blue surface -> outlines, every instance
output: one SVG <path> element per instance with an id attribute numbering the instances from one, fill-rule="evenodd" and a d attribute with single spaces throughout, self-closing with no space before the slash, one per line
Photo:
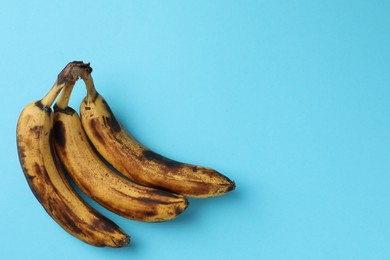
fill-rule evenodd
<path id="1" fill-rule="evenodd" d="M 0 10 L 0 64 L 3 113 L 1 154 L 0 211 L 1 228 L 0 245 L 1 259 L 165 259 L 390 259 L 390 1 L 281 1 L 110 1 L 99 1 L 5 1 Z M 15 139 L 17 117 L 26 104 L 43 96 L 52 85 L 59 71 L 71 60 L 91 61 L 96 87 L 106 98 L 122 123 L 147 146 L 171 158 L 216 168 L 237 182 L 237 190 L 225 196 L 206 200 L 192 199 L 189 209 L 174 221 L 155 224 L 135 222 L 117 216 L 88 201 L 120 225 L 132 236 L 132 245 L 121 249 L 97 248 L 86 245 L 66 233 L 46 214 L 29 189 L 18 162 Z M 80 81 L 74 91 L 70 105 L 76 108 L 86 91 Z"/>

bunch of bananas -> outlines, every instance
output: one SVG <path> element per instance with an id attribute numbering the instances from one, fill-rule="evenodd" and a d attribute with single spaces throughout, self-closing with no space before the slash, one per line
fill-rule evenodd
<path id="1" fill-rule="evenodd" d="M 86 203 L 73 188 L 68 180 L 67 174 L 85 194 L 109 210 L 128 219 L 147 222 L 159 222 L 173 219 L 183 212 L 189 204 L 186 197 L 206 198 L 221 195 L 235 189 L 235 183 L 225 176 L 210 168 L 178 162 L 160 155 L 141 144 L 125 130 L 116 118 L 104 98 L 96 91 L 91 74 L 92 70 L 89 63 L 75 61 L 69 63 L 58 76 L 54 85 L 44 97 L 27 105 L 20 114 L 17 126 L 17 144 L 19 159 L 26 179 L 34 195 L 49 215 L 65 230 L 82 241 L 95 246 L 123 247 L 129 245 L 130 237 L 119 226 Z M 71 93 L 76 81 L 81 78 L 85 82 L 87 93 L 80 106 L 80 115 L 68 105 Z"/>

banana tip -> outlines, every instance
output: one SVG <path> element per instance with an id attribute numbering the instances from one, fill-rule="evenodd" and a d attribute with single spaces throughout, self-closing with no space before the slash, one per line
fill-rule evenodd
<path id="1" fill-rule="evenodd" d="M 115 247 L 124 247 L 129 245 L 130 243 L 130 236 L 127 235 L 125 236 L 124 237 L 120 239 L 112 238 L 112 240 L 115 245 Z"/>
<path id="2" fill-rule="evenodd" d="M 190 203 L 188 199 L 185 197 L 184 196 L 185 204 L 183 211 L 187 209 Z"/>
<path id="3" fill-rule="evenodd" d="M 228 186 L 227 191 L 228 192 L 235 190 L 236 186 L 235 182 L 234 181 L 230 181 L 230 185 Z"/>

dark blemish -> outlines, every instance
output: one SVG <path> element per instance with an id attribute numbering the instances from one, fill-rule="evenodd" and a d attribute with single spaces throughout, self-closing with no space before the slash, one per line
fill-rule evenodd
<path id="1" fill-rule="evenodd" d="M 40 99 L 39 101 L 35 102 L 35 105 L 45 112 L 50 114 L 52 112 L 51 108 L 43 105 Z"/>
<path id="2" fill-rule="evenodd" d="M 26 167 L 25 156 L 26 158 L 24 147 L 20 146 L 18 142 L 18 154 L 19 158 L 23 173 L 24 173 L 27 179 L 27 180 L 29 184 L 31 179 L 32 181 L 32 178 L 28 178 L 32 176 L 30 176 Z"/>
<path id="3" fill-rule="evenodd" d="M 28 180 L 28 182 L 30 182 L 34 180 L 35 177 L 36 179 L 36 176 L 31 176 L 33 175 L 26 174 L 26 176 Z"/>
<path id="4" fill-rule="evenodd" d="M 39 164 L 35 162 L 34 167 L 36 177 L 40 178 L 40 180 L 42 180 L 47 184 L 45 185 L 53 186 L 52 182 L 46 169 L 47 168 L 41 168 Z"/>
<path id="5" fill-rule="evenodd" d="M 35 171 L 37 175 L 42 175 L 42 173 L 40 165 L 37 163 L 35 163 L 34 166 Z"/>
<path id="6" fill-rule="evenodd" d="M 91 110 L 91 108 L 86 106 L 85 107 L 84 106 L 85 110 Z"/>
<path id="7" fill-rule="evenodd" d="M 63 219 L 65 224 L 75 233 L 76 233 L 80 234 L 84 232 L 79 228 L 77 223 L 71 218 L 75 216 L 73 216 L 69 215 L 67 211 L 64 211 L 64 214 L 62 214 Z M 63 210 L 63 207 L 58 208 L 61 210 Z"/>
<path id="8" fill-rule="evenodd" d="M 137 201 L 140 201 L 146 204 L 170 204 L 170 202 L 165 201 L 157 199 L 150 198 L 144 197 L 146 198 L 138 198 Z M 130 198 L 133 199 L 133 197 L 124 192 L 121 191 L 113 188 L 111 190 L 117 193 Z"/>
<path id="9" fill-rule="evenodd" d="M 82 191 L 92 199 L 98 201 L 96 202 L 100 203 L 100 200 L 94 196 L 93 197 L 93 192 L 91 192 L 91 190 L 88 186 L 83 183 L 84 182 L 86 181 L 78 181 L 77 184 Z M 70 176 L 72 178 L 70 174 L 68 172 L 68 176 Z"/>
<path id="10" fill-rule="evenodd" d="M 106 122 L 109 127 L 110 125 L 110 129 L 114 131 L 115 132 L 119 132 L 121 131 L 121 127 L 116 119 L 117 118 L 110 116 L 112 117 L 105 117 Z"/>
<path id="11" fill-rule="evenodd" d="M 121 127 L 119 123 L 115 117 L 111 109 L 105 100 L 102 97 L 102 101 L 107 111 L 110 115 L 110 116 L 105 118 L 106 122 L 114 132 L 118 132 L 121 131 Z M 104 118 L 103 119 L 104 121 Z"/>
<path id="12" fill-rule="evenodd" d="M 44 126 L 35 126 L 31 128 L 30 127 L 30 131 L 34 133 L 37 140 L 38 138 L 39 140 L 43 127 Z"/>
<path id="13" fill-rule="evenodd" d="M 184 164 L 180 162 L 172 160 L 156 153 L 150 150 L 144 150 L 143 155 L 146 159 L 150 160 L 163 165 L 174 168 L 182 167 Z"/>
<path id="14" fill-rule="evenodd" d="M 72 114 L 76 113 L 76 111 L 70 107 L 67 107 L 63 109 L 58 107 L 56 103 L 54 106 L 54 111 L 57 113 L 63 113 L 69 115 L 74 115 Z"/>
<path id="15" fill-rule="evenodd" d="M 119 132 L 121 130 L 119 124 L 116 120 L 117 119 L 112 120 L 112 117 L 102 116 L 104 126 L 109 128 L 115 132 Z"/>
<path id="16" fill-rule="evenodd" d="M 52 213 L 53 217 L 54 215 L 55 209 L 57 204 L 58 204 L 55 199 L 51 197 L 46 197 L 48 198 L 43 197 L 43 199 L 47 199 L 47 207 L 44 208 L 49 212 Z"/>
<path id="17" fill-rule="evenodd" d="M 93 119 L 89 122 L 92 133 L 93 131 L 93 135 L 100 143 L 104 144 L 105 142 L 103 137 L 97 129 L 97 125 L 98 123 L 96 119 Z"/>
<path id="18" fill-rule="evenodd" d="M 65 131 L 66 131 L 62 121 L 55 121 L 53 128 L 55 141 L 57 143 L 62 147 L 64 147 L 66 142 Z"/>
<path id="19" fill-rule="evenodd" d="M 114 138 L 116 142 L 122 145 L 123 145 L 123 143 L 122 139 L 119 138 L 115 135 L 113 135 Z"/>
<path id="20" fill-rule="evenodd" d="M 193 172 L 197 172 L 198 171 L 198 167 L 196 166 L 195 166 L 192 168 Z"/>
<path id="21" fill-rule="evenodd" d="M 56 165 L 59 167 L 60 165 L 59 159 L 55 151 L 54 144 L 54 139 L 53 137 L 54 133 L 53 135 L 54 130 L 52 128 L 49 135 L 49 138 L 50 150 L 52 158 L 56 159 L 55 160 Z M 65 150 L 62 151 L 65 153 Z"/>
<path id="22" fill-rule="evenodd" d="M 213 185 L 208 183 L 202 182 L 196 182 L 195 180 L 195 187 L 191 190 L 193 194 L 199 195 L 208 194 L 213 187 Z"/>
<path id="23" fill-rule="evenodd" d="M 146 211 L 141 213 L 143 214 L 141 215 L 148 217 L 152 217 L 157 215 L 157 213 L 153 211 Z"/>
<path id="24" fill-rule="evenodd" d="M 106 121 L 107 117 L 103 116 L 102 116 L 104 126 L 107 128 L 107 119 Z"/>
<path id="25" fill-rule="evenodd" d="M 173 193 L 167 191 L 161 190 L 161 187 L 160 189 L 156 189 L 150 190 L 150 193 L 157 195 L 162 196 L 173 198 L 179 198 L 179 196 Z"/>
<path id="26" fill-rule="evenodd" d="M 161 200 L 149 198 L 138 198 L 138 201 L 140 201 L 146 204 L 170 204 L 169 202 Z"/>
<path id="27" fill-rule="evenodd" d="M 118 227 L 116 224 L 104 216 L 100 214 L 98 214 L 99 219 L 96 220 L 92 222 L 92 226 L 96 229 L 104 230 L 105 231 L 109 233 L 114 232 Z M 94 212 L 94 214 L 98 213 L 99 212 Z"/>

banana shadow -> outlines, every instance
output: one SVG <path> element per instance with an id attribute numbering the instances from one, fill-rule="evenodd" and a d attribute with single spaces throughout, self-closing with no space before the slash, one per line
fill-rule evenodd
<path id="1" fill-rule="evenodd" d="M 245 199 L 245 195 L 240 188 L 238 188 L 226 194 L 220 196 L 208 198 L 188 198 L 189 204 L 186 210 L 174 219 L 169 221 L 163 222 L 159 226 L 159 222 L 155 225 L 162 229 L 172 229 L 176 228 L 185 229 L 194 225 L 200 225 L 207 224 L 204 218 L 208 218 L 210 216 L 216 216 L 216 214 L 220 214 L 220 218 L 224 216 L 224 211 L 231 213 L 233 207 L 235 211 L 237 209 L 244 203 L 242 203 Z M 212 219 L 209 221 L 213 221 Z"/>

